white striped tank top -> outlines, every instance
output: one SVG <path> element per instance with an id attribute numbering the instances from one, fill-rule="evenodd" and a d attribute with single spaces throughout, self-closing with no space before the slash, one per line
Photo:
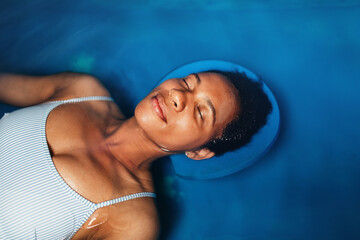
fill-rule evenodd
<path id="1" fill-rule="evenodd" d="M 155 197 L 155 193 L 142 192 L 99 203 L 94 203 L 81 196 L 64 181 L 57 171 L 52 161 L 47 142 L 45 128 L 47 118 L 50 112 L 59 105 L 67 103 L 74 103 L 84 101 L 103 100 L 112 101 L 109 97 L 97 96 L 50 102 L 17 110 L 9 114 L 5 114 L 0 121 L 0 239 L 28 240 L 33 239 L 44 240 L 55 239 L 71 239 L 95 210 L 102 207 L 140 197 Z"/>

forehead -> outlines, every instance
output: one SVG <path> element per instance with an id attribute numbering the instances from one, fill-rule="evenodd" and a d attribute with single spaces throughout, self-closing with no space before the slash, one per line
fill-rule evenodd
<path id="1" fill-rule="evenodd" d="M 214 73 L 197 73 L 200 80 L 199 91 L 203 94 L 210 98 L 215 108 L 216 112 L 216 121 L 215 125 L 217 125 L 220 127 L 225 127 L 235 116 L 239 109 L 238 96 L 237 98 L 238 93 L 232 84 L 228 79 L 220 74 Z M 196 79 L 196 74 L 192 74 L 188 76 Z"/>
<path id="2" fill-rule="evenodd" d="M 220 74 L 216 73 L 209 73 L 205 72 L 207 73 L 202 73 L 190 74 L 188 77 L 196 79 L 197 82 L 201 89 L 201 90 L 217 95 L 221 93 L 226 95 L 223 95 L 223 100 L 226 101 L 233 101 L 234 104 L 235 102 L 238 94 L 232 83 L 224 76 Z"/>

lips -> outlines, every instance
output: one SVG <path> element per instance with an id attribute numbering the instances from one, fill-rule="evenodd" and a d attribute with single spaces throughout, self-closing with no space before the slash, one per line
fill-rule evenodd
<path id="1" fill-rule="evenodd" d="M 158 95 L 153 97 L 152 97 L 151 101 L 152 107 L 157 116 L 161 119 L 166 123 L 167 122 L 165 110 L 164 105 L 163 99 Z"/>

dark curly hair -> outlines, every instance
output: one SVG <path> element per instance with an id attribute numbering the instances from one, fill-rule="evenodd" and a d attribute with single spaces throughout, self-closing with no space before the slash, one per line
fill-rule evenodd
<path id="1" fill-rule="evenodd" d="M 251 141 L 252 136 L 267 123 L 267 116 L 272 112 L 272 105 L 266 94 L 264 92 L 262 88 L 263 83 L 260 81 L 254 81 L 247 77 L 245 73 L 237 72 L 231 72 L 215 70 L 210 70 L 206 73 L 217 73 L 227 78 L 238 92 L 238 96 L 239 106 L 241 107 L 240 111 L 237 115 L 225 128 L 222 136 L 212 140 L 204 146 L 215 153 L 215 156 L 219 156 L 229 151 L 233 151 L 245 145 Z"/>

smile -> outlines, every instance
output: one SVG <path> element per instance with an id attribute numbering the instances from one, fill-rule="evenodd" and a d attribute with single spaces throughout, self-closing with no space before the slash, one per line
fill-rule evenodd
<path id="1" fill-rule="evenodd" d="M 158 95 L 153 97 L 152 96 L 151 101 L 152 107 L 157 116 L 161 119 L 166 123 L 167 122 L 166 115 L 164 107 L 163 100 L 162 98 L 158 97 Z"/>

